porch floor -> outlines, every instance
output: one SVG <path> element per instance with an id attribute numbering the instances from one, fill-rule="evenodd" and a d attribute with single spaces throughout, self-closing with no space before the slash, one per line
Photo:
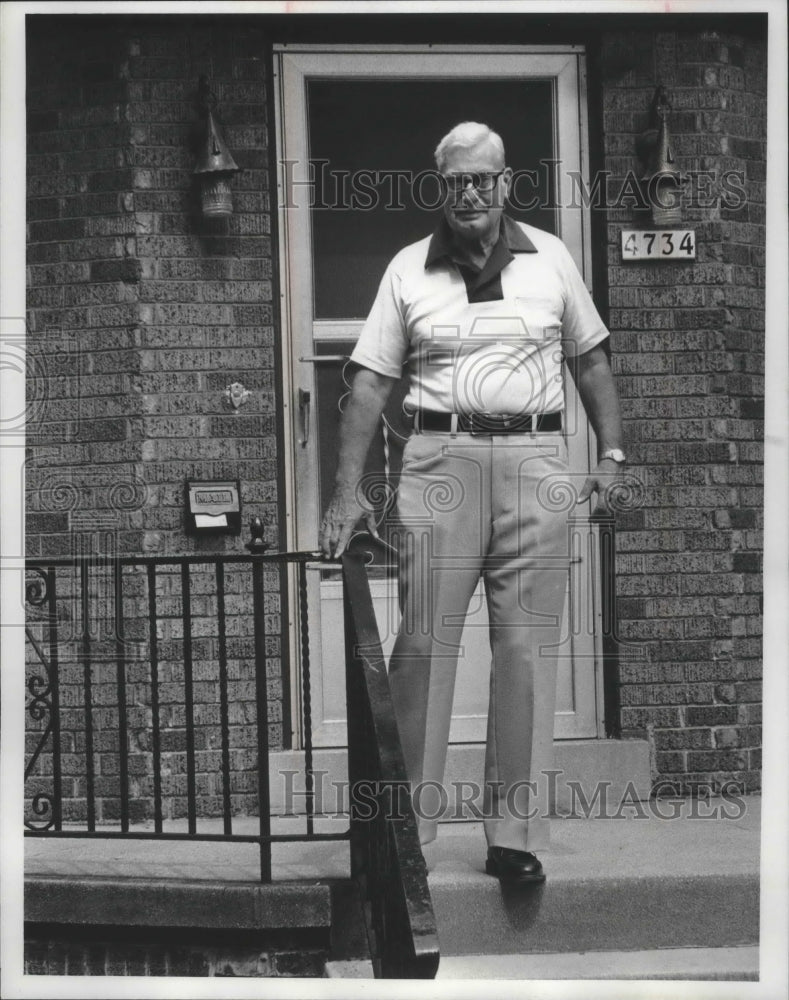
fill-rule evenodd
<path id="1" fill-rule="evenodd" d="M 746 796 L 738 800 L 676 800 L 672 802 L 624 804 L 620 817 L 553 818 L 551 848 L 540 853 L 550 884 L 617 877 L 694 877 L 710 874 L 734 876 L 759 874 L 761 796 Z M 91 876 L 224 881 L 258 881 L 258 845 L 245 843 L 62 838 L 44 836 L 25 839 L 25 875 Z M 431 885 L 441 886 L 484 875 L 485 839 L 480 821 L 440 823 L 438 839 L 424 848 Z M 275 844 L 272 850 L 273 879 L 290 881 L 349 877 L 348 844 L 344 841 L 326 841 L 314 844 L 295 843 Z M 316 832 L 340 832 L 347 827 L 347 819 L 340 817 L 316 820 Z M 274 820 L 272 833 L 291 833 L 303 827 L 303 817 Z M 253 818 L 235 818 L 233 832 L 248 834 L 256 832 L 258 822 Z M 199 832 L 222 833 L 219 821 L 199 820 Z M 482 878 L 484 885 L 494 880 Z"/>
<path id="2" fill-rule="evenodd" d="M 481 822 L 442 822 L 437 840 L 424 848 L 441 952 L 440 979 L 756 979 L 759 973 L 759 897 L 761 797 L 748 795 L 739 800 L 675 801 L 628 803 L 616 814 L 552 819 L 552 847 L 540 854 L 548 879 L 544 886 L 512 892 L 484 873 L 485 839 Z M 166 911 L 205 913 L 207 904 L 216 921 L 236 922 L 240 903 L 233 902 L 223 919 L 216 909 L 234 893 L 249 899 L 249 921 L 265 910 L 275 926 L 331 912 L 329 885 L 342 886 L 349 875 L 349 849 L 347 841 L 273 845 L 273 886 L 260 886 L 257 844 L 99 839 L 91 841 L 40 837 L 25 841 L 25 865 L 33 916 L 53 894 L 72 900 L 77 910 L 106 902 L 107 894 L 123 894 L 131 922 L 145 925 L 152 898 Z M 352 949 L 345 960 L 327 962 L 325 975 L 342 978 L 371 977 L 371 964 Z M 347 828 L 347 818 L 336 817 L 315 822 L 317 830 L 339 832 Z M 275 819 L 272 833 L 294 832 L 304 819 Z M 255 819 L 233 820 L 236 833 L 255 833 Z M 200 832 L 220 833 L 219 823 L 202 820 Z"/>
<path id="3" fill-rule="evenodd" d="M 540 853 L 548 877 L 545 886 L 512 893 L 484 874 L 485 838 L 480 822 L 441 823 L 437 840 L 424 848 L 442 955 L 438 978 L 531 979 L 598 978 L 755 979 L 759 969 L 759 901 L 761 797 L 747 796 L 741 799 L 628 804 L 615 816 L 552 819 L 552 848 Z M 126 884 L 142 902 L 154 890 L 160 900 L 185 893 L 202 911 L 204 893 L 259 892 L 258 846 L 252 844 L 102 839 L 90 841 L 41 837 L 25 840 L 25 876 L 43 892 L 71 893 L 75 899 L 92 880 L 110 880 L 116 892 Z M 273 849 L 273 892 L 325 894 L 325 884 L 349 877 L 347 841 L 276 844 Z M 349 960 L 327 964 L 326 976 L 351 978 L 371 976 L 370 962 L 348 956 Z M 317 830 L 341 832 L 348 820 L 333 818 L 316 823 Z M 290 832 L 304 818 L 274 821 L 273 832 Z M 255 819 L 233 821 L 237 833 L 254 833 Z M 201 832 L 221 832 L 216 823 L 201 821 Z M 327 899 L 301 900 L 308 909 Z"/>

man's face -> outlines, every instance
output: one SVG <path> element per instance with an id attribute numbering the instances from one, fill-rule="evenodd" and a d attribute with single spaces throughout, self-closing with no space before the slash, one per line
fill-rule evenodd
<path id="1" fill-rule="evenodd" d="M 470 149 L 450 148 L 443 165 L 442 173 L 450 182 L 444 208 L 444 213 L 448 224 L 459 241 L 476 243 L 481 240 L 495 239 L 498 233 L 500 220 L 512 171 L 505 167 L 500 156 L 492 145 L 485 143 Z M 476 189 L 465 176 L 459 185 L 453 184 L 450 178 L 469 174 L 488 175 L 492 187 L 487 191 L 485 183 Z M 492 175 L 500 175 L 494 179 Z"/>

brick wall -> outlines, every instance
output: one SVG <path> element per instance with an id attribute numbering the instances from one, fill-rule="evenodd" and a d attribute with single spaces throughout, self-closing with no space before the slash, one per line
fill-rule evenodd
<path id="1" fill-rule="evenodd" d="M 128 83 L 133 195 L 141 309 L 140 376 L 143 475 L 150 493 L 142 523 L 144 550 L 194 549 L 182 532 L 181 486 L 186 477 L 241 478 L 248 513 L 260 514 L 268 527 L 267 540 L 273 545 L 278 537 L 275 372 L 268 164 L 267 107 L 263 37 L 258 31 L 170 30 L 143 29 L 128 37 Z M 192 171 L 195 158 L 197 78 L 202 72 L 210 76 L 228 143 L 242 172 L 234 177 L 234 214 L 228 221 L 206 222 L 200 216 Z M 223 398 L 226 385 L 240 380 L 252 394 L 242 410 L 234 411 Z"/>
<path id="2" fill-rule="evenodd" d="M 69 927 L 35 928 L 26 938 L 24 956 L 25 975 L 244 977 L 268 978 L 291 977 L 321 977 L 329 952 L 328 943 L 314 942 L 315 935 L 291 933 L 291 941 L 275 940 L 273 935 L 261 932 L 251 935 L 236 931 L 231 935 L 215 929 L 210 935 L 193 930 L 142 935 L 124 928 L 124 935 L 113 933 L 113 929 L 86 927 L 76 933 Z"/>
<path id="3" fill-rule="evenodd" d="M 254 30 L 221 33 L 182 24 L 151 28 L 142 22 L 71 31 L 77 44 L 64 46 L 57 32 L 31 29 L 29 67 L 28 322 L 35 362 L 31 401 L 45 397 L 34 413 L 32 474 L 27 534 L 31 553 L 61 551 L 68 516 L 34 518 L 39 507 L 71 505 L 82 517 L 108 517 L 118 526 L 121 552 L 192 552 L 196 543 L 183 534 L 182 487 L 189 476 L 242 478 L 248 513 L 263 516 L 270 544 L 278 540 L 275 373 L 264 38 Z M 229 144 L 242 171 L 233 181 L 235 212 L 228 221 L 203 221 L 192 171 L 200 129 L 196 82 L 201 73 L 210 75 Z M 135 511 L 124 511 L 106 488 L 129 480 L 140 488 Z M 76 487 L 65 497 L 43 497 L 39 487 L 44 468 Z M 239 380 L 253 393 L 245 407 L 236 413 L 223 397 L 226 385 Z M 230 539 L 209 544 L 238 550 L 244 540 Z"/>
<path id="4" fill-rule="evenodd" d="M 617 586 L 620 637 L 638 644 L 640 656 L 624 656 L 620 667 L 623 734 L 651 736 L 658 781 L 686 790 L 734 779 L 749 789 L 758 788 L 761 738 L 761 600 L 765 166 L 766 112 L 766 50 L 763 44 L 712 30 L 701 33 L 613 33 L 605 37 L 601 57 L 605 166 L 612 173 L 608 198 L 615 198 L 628 171 L 641 169 L 635 154 L 637 136 L 649 125 L 648 110 L 657 83 L 665 85 L 673 110 L 669 125 L 680 172 L 712 171 L 712 181 L 701 181 L 717 195 L 726 191 L 726 171 L 735 171 L 746 194 L 742 204 L 693 205 L 688 189 L 684 219 L 697 233 L 697 260 L 694 264 L 621 263 L 619 230 L 634 223 L 633 204 L 608 210 L 608 279 L 613 361 L 624 411 L 629 455 L 644 487 L 642 506 L 623 515 L 618 535 Z"/>
<path id="5" fill-rule="evenodd" d="M 133 385 L 139 366 L 136 349 L 139 321 L 138 269 L 133 246 L 134 222 L 128 192 L 131 176 L 128 164 L 129 125 L 125 120 L 126 81 L 122 77 L 122 41 L 111 33 L 98 38 L 76 33 L 71 46 L 54 37 L 30 48 L 27 89 L 28 125 L 28 318 L 29 379 L 28 383 L 27 540 L 29 553 L 68 554 L 72 551 L 71 522 L 113 526 L 115 545 L 125 552 L 140 544 L 134 513 L 118 511 L 117 489 L 140 487 L 137 469 L 140 447 L 133 431 L 141 410 Z"/>
<path id="6" fill-rule="evenodd" d="M 196 542 L 182 533 L 182 485 L 187 478 L 241 478 L 246 516 L 261 514 L 271 545 L 281 537 L 277 446 L 276 289 L 272 260 L 266 38 L 251 22 L 206 26 L 198 19 L 132 19 L 74 24 L 64 45 L 62 31 L 31 30 L 29 43 L 28 322 L 31 359 L 27 529 L 30 554 L 164 554 L 242 547 L 243 537 Z M 726 170 L 741 175 L 746 200 L 739 208 L 686 206 L 685 219 L 697 232 L 695 264 L 621 264 L 618 231 L 635 220 L 632 206 L 606 210 L 611 351 L 625 411 L 628 450 L 644 487 L 642 505 L 621 517 L 617 562 L 619 629 L 641 655 L 621 657 L 623 735 L 651 737 L 656 774 L 686 790 L 735 777 L 751 790 L 758 782 L 760 734 L 760 605 L 765 117 L 765 47 L 756 40 L 712 31 L 611 31 L 603 32 L 592 102 L 599 104 L 604 160 L 614 194 L 629 170 L 640 170 L 635 151 L 657 83 L 664 83 L 674 108 L 670 126 L 681 170 L 713 171 L 713 188 L 721 194 Z M 235 213 L 228 222 L 208 224 L 200 217 L 192 169 L 198 119 L 197 80 L 209 74 L 230 147 L 243 172 L 233 179 Z M 178 590 L 162 586 L 160 635 L 175 669 L 182 655 Z M 248 724 L 251 639 L 241 629 L 234 659 L 240 690 L 232 708 L 239 735 Z M 282 715 L 285 681 L 275 635 L 270 652 L 270 734 L 274 746 L 286 741 Z M 215 672 L 215 636 L 205 634 L 198 658 L 209 716 Z M 226 407 L 223 388 L 236 380 L 252 391 L 250 402 L 236 414 Z M 107 778 L 113 777 L 114 717 L 108 708 L 104 723 Z M 200 804 L 209 811 L 217 799 L 208 755 Z M 266 599 L 273 634 L 280 628 L 279 592 L 273 583 Z M 174 686 L 172 751 L 177 755 L 184 731 Z M 251 776 L 240 746 L 235 788 L 241 795 Z M 236 613 L 249 616 L 249 594 L 237 594 Z M 140 714 L 145 719 L 150 696 L 139 680 Z M 80 774 L 74 774 L 74 810 L 80 815 Z M 208 585 L 197 570 L 196 594 Z M 140 786 L 141 815 L 150 808 Z"/>
<path id="7" fill-rule="evenodd" d="M 98 566 L 118 554 L 170 555 L 243 550 L 250 516 L 261 515 L 268 544 L 277 546 L 280 532 L 276 434 L 277 388 L 272 298 L 265 39 L 248 26 L 215 31 L 195 20 L 72 19 L 63 43 L 63 27 L 50 18 L 28 19 L 28 349 L 30 354 L 26 540 L 29 555 L 88 555 Z M 256 809 L 251 723 L 255 721 L 251 588 L 228 579 L 230 701 L 234 812 Z M 192 579 L 199 808 L 209 815 L 217 812 L 217 608 L 209 566 L 194 566 Z M 161 578 L 156 586 L 162 694 L 161 721 L 168 768 L 166 817 L 184 813 L 183 597 L 177 580 Z M 61 590 L 61 667 L 66 818 L 85 818 L 85 789 L 80 606 L 73 582 Z M 234 214 L 229 220 L 207 222 L 201 217 L 193 167 L 201 129 L 197 91 L 200 74 L 209 75 L 229 145 L 242 172 L 233 178 Z M 93 712 L 99 821 L 117 818 L 118 760 L 118 706 L 112 702 L 113 652 L 92 639 L 97 704 Z M 241 537 L 190 538 L 184 533 L 183 484 L 188 479 L 241 479 L 245 526 Z M 140 645 L 128 668 L 130 726 L 140 733 L 151 725 L 150 654 L 145 642 L 146 586 L 143 578 L 129 584 L 124 629 Z M 282 746 L 290 736 L 283 730 L 283 667 L 279 646 L 281 614 L 278 576 L 266 574 L 268 727 L 271 746 Z M 132 820 L 151 816 L 150 736 L 132 744 Z M 238 380 L 252 393 L 244 407 L 235 412 L 223 395 L 226 386 Z M 36 772 L 45 778 L 30 793 L 48 785 L 51 761 L 44 755 Z M 105 600 L 102 616 L 111 621 L 112 611 Z"/>

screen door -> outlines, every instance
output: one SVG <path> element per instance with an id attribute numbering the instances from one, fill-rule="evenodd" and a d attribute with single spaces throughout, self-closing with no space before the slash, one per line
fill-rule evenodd
<path id="1" fill-rule="evenodd" d="M 460 120 L 484 121 L 501 135 L 517 180 L 509 215 L 561 236 L 583 273 L 588 273 L 588 220 L 573 185 L 586 174 L 582 52 L 578 47 L 479 51 L 440 49 L 330 49 L 289 47 L 275 51 L 278 139 L 283 370 L 285 379 L 288 547 L 316 549 L 321 515 L 331 493 L 337 459 L 338 422 L 350 380 L 349 356 L 389 259 L 402 247 L 430 234 L 440 219 L 440 200 L 432 153 L 440 138 Z M 598 637 L 599 595 L 591 527 L 582 516 L 571 528 L 572 561 L 568 580 L 568 608 L 560 653 L 556 725 L 556 738 L 587 738 L 599 735 L 600 674 Z M 336 568 L 310 571 L 310 628 L 313 742 L 317 746 L 342 746 L 345 741 L 345 696 L 341 582 Z M 450 741 L 484 743 L 490 662 L 485 602 L 481 583 L 469 609 L 458 667 Z M 385 535 L 387 502 L 395 486 L 407 430 L 400 414 L 405 382 L 396 385 L 369 454 L 366 471 L 374 484 L 382 531 Z M 384 551 L 371 571 L 371 586 L 384 652 L 390 652 L 399 620 L 395 582 Z M 570 379 L 566 383 L 570 464 L 579 471 L 587 469 L 594 442 Z"/>

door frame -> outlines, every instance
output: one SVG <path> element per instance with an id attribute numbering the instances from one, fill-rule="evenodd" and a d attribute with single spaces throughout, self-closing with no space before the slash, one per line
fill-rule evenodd
<path id="1" fill-rule="evenodd" d="M 557 160 L 574 159 L 584 184 L 589 182 L 589 142 L 585 45 L 563 45 L 288 44 L 273 43 L 274 135 L 277 179 L 279 280 L 281 335 L 283 459 L 285 492 L 285 540 L 288 550 L 299 546 L 301 516 L 308 536 L 317 547 L 318 491 L 306 498 L 303 493 L 297 508 L 296 454 L 300 446 L 296 420 L 299 386 L 308 381 L 315 400 L 314 372 L 297 371 L 292 331 L 313 326 L 312 302 L 297 294 L 291 277 L 295 272 L 297 247 L 310 243 L 309 213 L 289 213 L 289 179 L 282 152 L 294 147 L 294 139 L 307 134 L 307 101 L 286 103 L 286 93 L 306 95 L 307 77 L 382 77 L 382 58 L 413 77 L 442 78 L 477 76 L 495 78 L 507 75 L 500 62 L 504 58 L 512 67 L 512 75 L 551 78 L 556 88 L 556 107 L 569 100 L 576 107 L 576 118 L 557 115 L 554 125 Z M 570 176 L 559 168 L 555 173 L 557 209 L 557 235 L 566 243 L 590 292 L 592 288 L 591 218 L 589 205 L 577 207 Z M 288 573 L 287 595 L 289 646 L 297 658 L 300 654 L 297 580 L 294 572 Z M 295 745 L 301 745 L 301 669 L 299 663 L 290 673 L 291 724 Z M 595 714 L 598 739 L 604 736 L 601 636 L 595 633 Z M 593 464 L 597 443 L 590 425 L 586 445 L 586 464 Z M 319 321 L 327 327 L 336 327 L 335 338 L 348 336 L 343 321 Z M 599 621 L 599 591 L 596 586 L 594 617 Z M 528 73 L 516 60 L 528 55 Z M 432 65 L 427 67 L 426 56 L 436 57 Z M 440 57 L 462 56 L 463 60 L 447 60 Z M 562 208 L 576 203 L 573 212 Z"/>

